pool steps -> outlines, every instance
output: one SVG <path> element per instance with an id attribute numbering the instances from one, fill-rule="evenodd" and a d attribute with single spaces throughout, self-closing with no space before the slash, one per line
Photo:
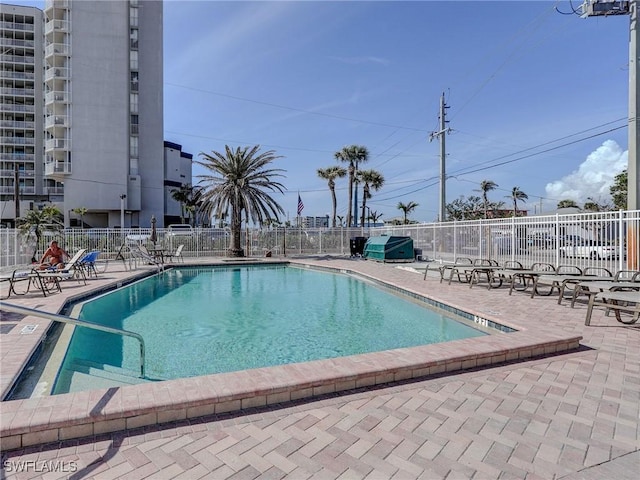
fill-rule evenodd
<path id="1" fill-rule="evenodd" d="M 97 388 L 106 388 L 116 386 L 132 385 L 151 382 L 151 379 L 143 379 L 137 376 L 135 372 L 109 365 L 102 364 L 82 359 L 75 359 L 70 366 L 72 368 L 66 368 L 62 370 L 73 376 L 72 383 L 69 391 L 80 391 L 83 387 L 78 387 L 74 388 L 76 374 L 80 377 L 88 379 L 94 377 L 103 380 Z M 89 390 L 95 388 L 95 384 L 88 383 Z"/>

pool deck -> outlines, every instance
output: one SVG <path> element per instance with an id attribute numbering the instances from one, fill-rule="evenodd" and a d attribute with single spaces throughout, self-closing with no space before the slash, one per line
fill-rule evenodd
<path id="1" fill-rule="evenodd" d="M 461 284 L 448 285 L 403 267 L 424 268 L 425 264 L 385 264 L 341 257 L 289 258 L 293 262 L 356 272 L 457 307 L 487 319 L 515 327 L 518 332 L 421 347 L 249 371 L 0 403 L 3 475 L 34 479 L 54 460 L 62 471 L 50 478 L 146 478 L 287 478 L 608 478 L 631 479 L 640 468 L 640 325 L 625 326 L 597 310 L 589 327 L 584 326 L 586 306 L 557 305 L 555 296 L 530 298 L 526 294 Z M 0 325 L 0 388 L 4 397 L 49 325 L 46 320 L 3 313 Z M 116 264 L 85 286 L 73 281 L 63 282 L 63 293 L 44 298 L 36 293 L 8 299 L 12 303 L 56 313 L 67 298 L 131 276 Z M 28 471 L 16 475 L 20 461 Z M 216 259 L 198 259 L 198 263 L 210 263 Z"/>

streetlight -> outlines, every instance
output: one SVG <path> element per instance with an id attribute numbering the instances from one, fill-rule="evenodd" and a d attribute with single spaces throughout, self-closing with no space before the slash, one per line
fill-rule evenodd
<path id="1" fill-rule="evenodd" d="M 121 194 L 120 197 L 120 208 L 121 212 L 120 217 L 120 223 L 121 231 L 124 232 L 125 212 L 125 204 L 126 194 Z"/>

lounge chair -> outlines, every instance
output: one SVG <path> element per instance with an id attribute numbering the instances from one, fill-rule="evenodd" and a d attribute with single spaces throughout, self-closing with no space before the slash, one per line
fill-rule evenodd
<path id="1" fill-rule="evenodd" d="M 83 269 L 79 264 L 81 258 L 85 255 L 86 249 L 79 249 L 63 269 L 52 267 L 40 270 L 41 269 L 35 269 L 32 271 L 32 275 L 37 277 L 42 282 L 52 281 L 57 287 L 61 291 L 59 283 L 62 280 L 76 277 L 79 282 L 81 278 L 86 286 L 86 276 Z"/>
<path id="2" fill-rule="evenodd" d="M 620 271 L 610 280 L 595 280 L 582 281 L 575 286 L 571 301 L 571 307 L 573 308 L 578 297 L 582 295 L 592 296 L 600 292 L 609 291 L 617 291 L 640 290 L 640 272 L 634 272 L 634 276 L 630 277 L 626 274 L 629 271 Z"/>
<path id="3" fill-rule="evenodd" d="M 585 325 L 590 325 L 592 315 L 594 307 L 601 306 L 614 311 L 618 322 L 626 324 L 632 324 L 637 322 L 640 317 L 640 291 L 609 291 L 597 293 L 591 296 L 589 300 L 585 321 Z M 631 313 L 631 318 L 628 320 L 623 319 L 620 313 L 622 311 L 627 311 Z"/>
<path id="4" fill-rule="evenodd" d="M 497 272 L 503 269 L 497 261 L 489 259 L 475 261 L 469 275 L 469 280 L 470 288 L 472 288 L 474 283 L 479 283 L 481 277 L 486 277 L 488 289 L 500 287 L 503 282 L 503 277 L 497 274 Z"/>
<path id="5" fill-rule="evenodd" d="M 569 279 L 575 279 L 584 276 L 583 272 L 579 267 L 572 265 L 559 265 L 552 274 L 539 274 L 534 277 L 531 295 L 531 299 L 536 295 L 550 296 L 555 289 L 562 293 L 562 283 Z M 545 293 L 541 291 L 539 287 L 544 285 L 549 286 L 549 291 Z"/>
<path id="6" fill-rule="evenodd" d="M 177 259 L 183 262 L 184 264 L 184 258 L 182 254 L 183 248 L 184 248 L 184 244 L 180 244 L 176 249 L 176 251 L 172 254 L 170 253 L 165 255 L 165 258 L 170 259 L 168 260 L 173 261 L 173 259 Z"/>
<path id="7" fill-rule="evenodd" d="M 147 251 L 145 247 L 136 245 L 129 244 L 128 249 L 130 256 L 129 260 L 135 264 L 139 261 L 149 265 L 155 265 L 159 272 L 164 270 L 164 266 L 162 262 L 158 260 Z"/>
<path id="8" fill-rule="evenodd" d="M 560 282 L 559 287 L 558 304 L 561 304 L 567 290 L 571 290 L 571 297 L 573 298 L 575 291 L 578 287 L 578 284 L 587 282 L 610 281 L 614 280 L 614 276 L 608 268 L 600 267 L 587 267 L 583 270 L 582 275 L 571 276 L 567 276 Z"/>
<path id="9" fill-rule="evenodd" d="M 32 272 L 33 268 L 32 264 L 27 266 L 21 266 L 10 271 L 6 271 L 0 274 L 0 281 L 4 282 L 8 282 L 8 290 L 6 299 L 10 297 L 12 293 L 15 295 L 24 295 L 29 292 L 33 284 L 42 291 L 42 286 L 38 281 L 37 277 L 33 277 Z M 24 281 L 28 281 L 26 288 L 20 292 L 16 290 L 16 285 Z"/>
<path id="10" fill-rule="evenodd" d="M 83 269 L 86 277 L 90 277 L 92 273 L 96 277 L 98 276 L 96 266 L 97 259 L 101 252 L 99 250 L 95 250 L 85 254 L 78 263 L 79 267 Z"/>
<path id="11" fill-rule="evenodd" d="M 447 272 L 456 268 L 461 265 L 472 266 L 473 264 L 473 259 L 466 257 L 457 257 L 453 263 L 449 264 L 444 264 L 440 265 L 435 269 L 439 272 L 440 278 L 440 282 L 441 284 Z M 427 265 L 424 275 L 423 279 L 426 279 L 430 266 L 431 265 Z"/>
<path id="12" fill-rule="evenodd" d="M 531 265 L 531 268 L 527 269 L 517 269 L 503 270 L 501 273 L 511 279 L 510 286 L 509 295 L 511 295 L 513 290 L 524 291 L 528 288 L 529 284 L 534 284 L 536 278 L 541 275 L 556 273 L 556 269 L 552 264 L 541 262 L 536 262 Z M 515 285 L 519 282 L 519 286 Z"/>

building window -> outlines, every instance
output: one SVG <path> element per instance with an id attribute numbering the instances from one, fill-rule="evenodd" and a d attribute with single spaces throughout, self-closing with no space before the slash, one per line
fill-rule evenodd
<path id="1" fill-rule="evenodd" d="M 138 8 L 136 7 L 131 7 L 130 10 L 130 26 L 133 27 L 137 27 L 138 25 Z"/>
<path id="2" fill-rule="evenodd" d="M 138 52 L 134 50 L 130 51 L 130 69 L 133 70 L 137 70 L 138 68 Z"/>
<path id="3" fill-rule="evenodd" d="M 136 158 L 138 157 L 138 138 L 137 136 L 133 136 L 131 137 L 130 138 L 130 156 Z"/>
<path id="4" fill-rule="evenodd" d="M 131 28 L 130 31 L 130 48 L 136 50 L 138 49 L 138 29 L 136 28 Z"/>
<path id="5" fill-rule="evenodd" d="M 130 131 L 131 135 L 138 135 L 139 133 L 138 124 L 139 126 L 139 117 L 137 114 L 134 114 L 130 115 Z"/>
<path id="6" fill-rule="evenodd" d="M 131 73 L 131 77 L 130 88 L 132 92 L 137 92 L 139 87 L 138 83 L 138 72 L 136 71 L 132 71 Z"/>
<path id="7" fill-rule="evenodd" d="M 133 113 L 138 113 L 138 94 L 136 93 L 131 93 L 130 96 L 130 112 Z"/>

